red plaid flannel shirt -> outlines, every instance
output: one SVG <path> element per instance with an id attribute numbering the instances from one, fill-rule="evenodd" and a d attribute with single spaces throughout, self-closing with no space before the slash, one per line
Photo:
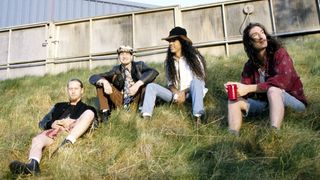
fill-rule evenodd
<path id="1" fill-rule="evenodd" d="M 294 68 L 292 60 L 287 52 L 284 48 L 281 48 L 275 52 L 273 59 L 267 59 L 266 65 L 265 78 L 265 82 L 260 83 L 259 76 L 260 76 L 257 68 L 252 61 L 253 60 L 248 60 L 243 69 L 241 82 L 244 84 L 257 84 L 259 89 L 264 90 L 268 90 L 268 88 L 274 86 L 283 89 L 288 93 L 307 105 L 307 101 L 303 90 L 303 86 L 299 76 Z"/>

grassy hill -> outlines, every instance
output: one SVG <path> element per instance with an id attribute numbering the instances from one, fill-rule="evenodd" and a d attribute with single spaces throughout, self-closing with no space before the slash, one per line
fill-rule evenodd
<path id="1" fill-rule="evenodd" d="M 190 107 L 186 106 L 182 107 L 170 106 L 166 104 L 156 107 L 151 122 L 142 120 L 139 115 L 119 110 L 113 112 L 109 123 L 102 126 L 95 131 L 78 140 L 73 148 L 60 151 L 58 155 L 49 159 L 46 149 L 41 163 L 42 175 L 36 178 L 51 179 L 319 179 L 320 175 L 320 80 L 320 42 L 316 39 L 298 39 L 289 41 L 286 45 L 304 84 L 305 92 L 310 104 L 306 113 L 297 114 L 287 110 L 283 125 L 280 133 L 276 135 L 270 131 L 268 117 L 262 117 L 246 119 L 241 130 L 241 136 L 237 138 L 227 133 L 227 123 L 226 94 L 222 85 L 227 81 L 238 81 L 243 65 L 247 58 L 244 53 L 229 58 L 219 57 L 207 57 L 209 76 L 207 85 L 209 89 L 205 102 L 209 122 L 197 131 L 193 128 L 192 120 L 190 116 Z M 54 103 L 66 100 L 65 89 L 66 82 L 73 77 L 78 77 L 85 83 L 86 91 L 83 101 L 96 106 L 95 89 L 88 82 L 88 77 L 94 73 L 105 71 L 111 67 L 103 67 L 92 70 L 73 70 L 69 72 L 57 75 L 47 75 L 43 77 L 28 77 L 0 82 L 0 160 L 0 179 L 8 179 L 17 178 L 12 176 L 8 168 L 9 163 L 13 160 L 27 161 L 30 146 L 32 138 L 39 133 L 38 122 L 47 112 Z M 151 64 L 162 73 L 156 82 L 164 83 L 163 65 Z"/>

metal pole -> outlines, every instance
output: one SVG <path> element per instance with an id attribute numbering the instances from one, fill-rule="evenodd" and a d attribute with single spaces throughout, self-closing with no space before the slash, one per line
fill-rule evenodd
<path id="1" fill-rule="evenodd" d="M 93 23 L 92 18 L 90 18 L 89 25 L 89 68 L 91 71 L 93 67 L 92 62 L 92 51 L 93 53 L 92 47 L 93 39 L 92 41 L 93 36 L 92 38 L 93 32 Z"/>
<path id="2" fill-rule="evenodd" d="M 269 5 L 270 9 L 269 7 L 270 11 L 272 24 L 273 32 L 273 34 L 277 34 L 277 31 L 275 21 L 274 15 L 273 6 L 272 0 L 269 0 Z"/>
<path id="3" fill-rule="evenodd" d="M 131 23 L 132 21 L 132 49 L 133 47 L 136 51 L 136 48 L 135 45 L 136 47 L 135 43 L 136 45 L 135 38 L 136 38 L 135 33 L 135 15 L 133 12 L 131 15 L 132 19 Z"/>
<path id="4" fill-rule="evenodd" d="M 318 13 L 318 17 L 319 23 L 320 25 L 320 0 L 317 0 L 317 6 L 318 4 L 317 8 L 318 12 L 317 10 Z"/>
<path id="5" fill-rule="evenodd" d="M 180 7 L 176 7 L 172 10 L 174 10 L 174 26 L 182 26 L 182 22 L 181 13 Z"/>
<path id="6" fill-rule="evenodd" d="M 10 67 L 9 69 L 10 64 L 11 52 L 11 43 L 12 33 L 12 29 L 10 29 L 9 32 L 8 43 L 7 62 L 7 68 L 6 77 L 7 79 L 10 78 Z"/>
<path id="7" fill-rule="evenodd" d="M 226 22 L 225 15 L 225 8 L 224 4 L 221 4 L 222 12 L 222 17 L 223 27 L 225 38 L 225 48 L 227 57 L 229 57 L 230 54 L 229 53 L 228 37 Z"/>

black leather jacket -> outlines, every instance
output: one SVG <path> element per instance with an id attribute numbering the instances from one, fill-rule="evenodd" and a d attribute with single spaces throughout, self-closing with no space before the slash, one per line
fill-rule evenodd
<path id="1" fill-rule="evenodd" d="M 92 75 L 89 79 L 89 82 L 94 85 L 96 85 L 96 82 L 102 78 L 106 78 L 105 79 L 119 90 L 123 90 L 125 78 L 124 69 L 122 65 L 118 65 L 113 67 L 110 71 L 104 73 Z M 155 69 L 148 67 L 145 63 L 141 61 L 137 62 L 132 61 L 132 65 L 131 74 L 132 77 L 134 82 L 136 82 L 140 80 L 144 82 L 145 85 L 153 81 L 159 74 Z"/>

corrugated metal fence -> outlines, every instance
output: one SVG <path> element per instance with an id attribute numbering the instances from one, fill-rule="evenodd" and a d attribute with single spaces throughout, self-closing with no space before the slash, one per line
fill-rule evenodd
<path id="1" fill-rule="evenodd" d="M 116 62 L 116 48 L 124 44 L 133 46 L 138 51 L 136 56 L 139 60 L 163 62 L 168 42 L 160 40 L 167 36 L 170 29 L 175 26 L 182 26 L 187 29 L 188 35 L 203 54 L 219 56 L 235 54 L 243 50 L 241 42 L 241 32 L 248 22 L 259 22 L 265 25 L 267 29 L 275 35 L 284 36 L 320 32 L 319 19 L 319 0 L 242 0 L 184 8 L 174 6 L 114 15 L 97 17 L 78 20 L 52 23 L 47 23 L 9 28 L 0 30 L 0 78 L 3 79 L 20 77 L 26 75 L 43 75 L 47 73 L 57 73 L 66 71 L 73 68 L 91 68 Z"/>
<path id="2" fill-rule="evenodd" d="M 0 28 L 3 27 L 15 26 L 25 24 L 44 22 L 52 22 L 68 20 L 104 15 L 118 13 L 122 13 L 132 11 L 142 10 L 157 7 L 157 6 L 139 3 L 135 3 L 126 1 L 118 0 L 0 0 Z"/>

